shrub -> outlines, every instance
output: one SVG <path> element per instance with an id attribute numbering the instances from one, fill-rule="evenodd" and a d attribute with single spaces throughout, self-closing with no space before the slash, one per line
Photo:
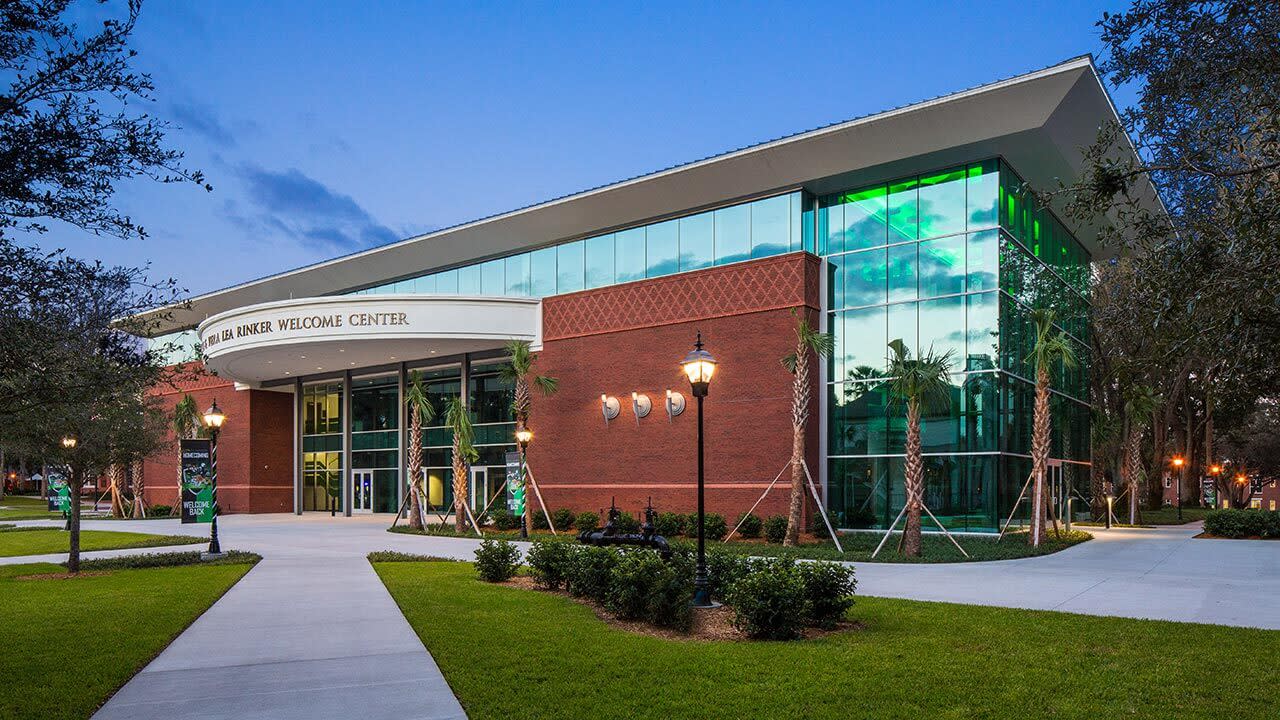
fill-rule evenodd
<path id="1" fill-rule="evenodd" d="M 762 532 L 763 523 L 761 519 L 753 514 L 744 514 L 739 517 L 738 534 L 746 538 L 758 538 Z"/>
<path id="2" fill-rule="evenodd" d="M 575 515 L 573 511 L 566 508 L 560 508 L 552 512 L 551 516 L 557 531 L 564 531 L 570 529 L 573 525 L 575 521 Z"/>
<path id="3" fill-rule="evenodd" d="M 806 562 L 799 565 L 800 574 L 803 580 L 806 606 L 809 610 L 808 623 L 819 628 L 828 629 L 834 628 L 844 617 L 849 608 L 853 605 L 856 582 L 852 567 L 832 562 Z"/>
<path id="4" fill-rule="evenodd" d="M 568 582 L 568 590 L 573 595 L 587 598 L 602 604 L 606 601 L 610 587 L 613 569 L 620 560 L 620 553 L 612 547 L 580 547 L 574 552 Z"/>
<path id="5" fill-rule="evenodd" d="M 576 528 L 580 531 L 589 531 L 599 528 L 599 514 L 589 511 L 585 511 L 577 514 L 574 521 Z"/>
<path id="6" fill-rule="evenodd" d="M 643 618 L 647 611 L 654 579 L 668 569 L 665 564 L 655 552 L 644 550 L 624 552 L 617 564 L 612 568 L 610 584 L 606 599 L 606 607 L 622 619 L 635 620 Z"/>
<path id="7" fill-rule="evenodd" d="M 709 549 L 707 555 L 709 590 L 713 598 L 721 599 L 725 597 L 727 589 L 730 585 L 750 572 L 753 561 L 748 557 L 721 549 Z M 692 567 L 693 557 L 690 552 L 688 561 Z"/>
<path id="8" fill-rule="evenodd" d="M 810 513 L 809 532 L 814 535 L 820 537 L 824 537 L 829 535 L 827 528 L 820 511 Z M 839 528 L 840 526 L 836 512 L 828 512 L 827 517 L 833 528 Z"/>
<path id="9" fill-rule="evenodd" d="M 225 552 L 222 558 L 203 561 L 201 552 L 197 551 L 166 553 L 150 553 L 84 560 L 80 564 L 80 571 L 107 571 L 171 567 L 202 564 L 255 564 L 262 558 L 258 554 L 242 551 L 233 550 Z"/>
<path id="10" fill-rule="evenodd" d="M 544 510 L 540 510 L 533 512 L 532 521 L 532 527 L 537 530 L 544 530 L 549 529 L 548 517 Z M 530 511 L 528 508 L 526 511 Z"/>
<path id="11" fill-rule="evenodd" d="M 543 587 L 549 589 L 559 589 L 565 587 L 571 574 L 576 547 L 567 543 L 557 542 L 538 541 L 533 543 L 527 552 L 526 558 L 536 582 Z"/>
<path id="12" fill-rule="evenodd" d="M 804 578 L 793 560 L 785 559 L 773 559 L 753 564 L 751 572 L 729 585 L 725 600 L 734 612 L 733 625 L 752 638 L 787 640 L 798 638 L 809 615 L 806 599 Z"/>
<path id="13" fill-rule="evenodd" d="M 692 538 L 696 538 L 697 534 L 698 520 L 698 514 L 695 512 L 684 515 L 684 520 L 682 526 L 682 531 L 685 536 Z"/>
<path id="14" fill-rule="evenodd" d="M 788 523 L 788 517 L 780 515 L 774 515 L 766 519 L 763 524 L 763 532 L 764 536 L 768 542 L 778 544 L 784 541 Z"/>
<path id="15" fill-rule="evenodd" d="M 168 505 L 153 505 L 148 507 L 146 513 L 148 517 L 167 517 L 171 515 L 172 511 L 172 506 Z"/>
<path id="16" fill-rule="evenodd" d="M 683 530 L 685 522 L 684 516 L 678 513 L 670 512 L 662 512 L 657 515 L 654 524 L 656 533 L 664 537 L 671 538 L 680 535 Z"/>
<path id="17" fill-rule="evenodd" d="M 520 518 L 511 514 L 509 510 L 503 506 L 492 510 L 488 513 L 492 521 L 495 528 L 500 531 L 504 531 L 511 530 L 519 526 Z"/>
<path id="18" fill-rule="evenodd" d="M 619 533 L 634 533 L 639 532 L 641 525 L 640 521 L 626 511 L 620 511 L 614 523 L 615 530 Z"/>
<path id="19" fill-rule="evenodd" d="M 458 562 L 455 559 L 435 556 L 407 553 L 389 550 L 368 552 L 367 559 L 370 563 L 387 562 Z"/>
<path id="20" fill-rule="evenodd" d="M 716 513 L 706 513 L 704 519 L 704 535 L 707 540 L 716 541 L 723 540 L 728 531 L 728 526 L 723 516 Z"/>
<path id="21" fill-rule="evenodd" d="M 1253 509 L 1220 509 L 1207 513 L 1204 525 L 1205 531 L 1212 535 L 1229 538 L 1260 537 L 1280 537 L 1280 511 L 1265 511 Z"/>
<path id="22" fill-rule="evenodd" d="M 515 545 L 504 540 L 483 540 L 475 553 L 475 565 L 479 578 L 487 582 L 503 582 L 514 576 L 520 565 L 520 554 Z"/>

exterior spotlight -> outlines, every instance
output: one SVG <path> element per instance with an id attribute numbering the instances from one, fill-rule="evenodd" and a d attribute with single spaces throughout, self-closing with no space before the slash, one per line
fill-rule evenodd
<path id="1" fill-rule="evenodd" d="M 1175 456 L 1172 461 L 1172 463 L 1175 467 L 1179 468 L 1183 467 L 1184 463 L 1185 462 L 1183 458 L 1179 456 Z"/>
<path id="2" fill-rule="evenodd" d="M 521 446 L 522 448 L 527 446 L 533 437 L 533 432 L 526 428 L 522 428 L 516 431 L 515 436 L 517 441 Z"/>
<path id="3" fill-rule="evenodd" d="M 699 332 L 694 347 L 680 364 L 689 379 L 694 397 L 702 398 L 707 395 L 710 382 L 714 374 L 717 364 L 713 356 L 704 349 Z"/>
<path id="4" fill-rule="evenodd" d="M 600 399 L 601 399 L 602 413 L 606 424 L 617 417 L 620 412 L 620 405 L 616 397 L 610 396 L 606 394 L 601 394 Z"/>
<path id="5" fill-rule="evenodd" d="M 652 407 L 652 403 L 648 396 L 633 391 L 631 394 L 632 398 L 633 410 L 638 425 L 639 420 L 647 416 L 651 411 Z"/>
<path id="6" fill-rule="evenodd" d="M 684 411 L 686 404 L 684 396 L 680 393 L 668 389 L 665 393 L 665 405 L 667 414 L 670 422 Z"/>
<path id="7" fill-rule="evenodd" d="M 78 441 L 76 437 L 71 435 L 69 435 L 62 438 L 61 441 L 62 446 L 67 449 L 74 449 L 76 446 Z"/>
<path id="8" fill-rule="evenodd" d="M 1113 505 L 1115 498 L 1112 494 L 1107 494 L 1106 496 L 1107 510 L 1106 521 L 1105 525 L 1108 530 L 1112 528 Z"/>

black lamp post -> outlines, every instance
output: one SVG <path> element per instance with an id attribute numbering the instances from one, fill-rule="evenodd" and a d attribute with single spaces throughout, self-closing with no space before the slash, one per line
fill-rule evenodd
<path id="1" fill-rule="evenodd" d="M 74 450 L 78 443 L 77 438 L 73 435 L 67 435 L 60 440 L 63 448 L 68 451 Z M 72 510 L 69 505 L 66 511 L 64 509 L 65 529 L 68 533 L 71 529 Z M 68 464 L 68 476 L 66 479 L 69 484 L 71 478 L 70 464 Z M 78 496 L 70 500 L 77 503 L 80 501 Z M 48 486 L 47 473 L 46 471 L 46 495 Z"/>
<path id="2" fill-rule="evenodd" d="M 527 539 L 530 524 L 529 513 L 531 504 L 525 474 L 525 468 L 527 447 L 533 436 L 533 432 L 521 424 L 515 434 L 519 451 L 519 480 L 524 502 L 523 513 L 525 517 L 521 517 L 520 535 L 521 539 Z"/>
<path id="3" fill-rule="evenodd" d="M 708 395 L 709 385 L 716 368 L 716 362 L 712 355 L 703 349 L 700 333 L 698 333 L 694 348 L 680 363 L 690 382 L 693 396 L 697 399 L 697 506 L 698 528 L 697 557 L 693 606 L 698 607 L 712 607 L 708 584 L 708 577 L 705 553 L 704 527 L 705 523 L 704 486 L 704 449 L 703 410 L 704 398 Z"/>
<path id="4" fill-rule="evenodd" d="M 1178 474 L 1176 490 L 1177 516 L 1178 521 L 1182 522 L 1182 487 L 1185 476 L 1185 462 L 1183 458 L 1179 456 L 1173 459 L 1173 465 L 1177 468 Z"/>
<path id="5" fill-rule="evenodd" d="M 216 398 L 210 408 L 204 413 L 203 419 L 211 440 L 210 457 L 210 469 L 213 492 L 213 515 L 211 523 L 211 535 L 208 553 L 216 555 L 221 553 L 218 535 L 217 522 L 220 510 L 217 498 L 217 445 L 219 432 L 226 418 L 216 403 Z"/>

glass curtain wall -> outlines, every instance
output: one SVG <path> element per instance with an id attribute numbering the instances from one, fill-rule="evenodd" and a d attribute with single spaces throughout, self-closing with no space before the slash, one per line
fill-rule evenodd
<path id="1" fill-rule="evenodd" d="M 303 386 L 303 438 L 302 506 L 304 510 L 343 512 L 343 410 L 342 406 L 343 384 L 338 381 Z"/>
<path id="2" fill-rule="evenodd" d="M 1010 329 L 1014 301 L 1006 286 L 1048 272 L 1036 285 L 1048 287 L 1050 277 L 1068 276 L 1087 283 L 1087 254 L 1049 213 L 1037 210 L 1027 227 L 1041 227 L 1043 253 L 1055 252 L 1057 271 L 1033 252 L 1012 256 L 1007 248 L 1019 245 L 1003 228 L 1006 174 L 999 161 L 989 160 L 819 197 L 816 216 L 818 249 L 826 258 L 828 328 L 836 340 L 828 380 L 828 504 L 845 528 L 886 528 L 905 502 L 904 477 L 905 407 L 890 397 L 886 382 L 890 340 L 902 339 L 914 358 L 924 352 L 951 353 L 953 375 L 949 404 L 927 409 L 922 419 L 922 442 L 925 455 L 926 503 L 943 524 L 957 530 L 995 531 L 1001 512 L 1008 512 L 1026 474 L 1020 466 L 1029 456 L 1030 404 L 1009 363 L 1026 357 L 1025 336 Z M 1075 405 L 1063 394 L 1058 409 L 1054 457 L 1087 460 L 1087 411 L 1083 432 Z M 1041 293 L 1073 308 L 1064 325 L 1087 333 L 1087 302 L 1073 289 L 1074 298 L 1060 293 Z M 1087 361 L 1080 369 L 1059 376 L 1087 392 Z M 1080 431 L 1086 439 L 1083 457 L 1076 453 Z M 1012 265 L 1014 256 L 1030 262 L 1026 266 Z M 1046 301 L 1034 298 L 1028 307 L 1042 307 Z"/>
<path id="3" fill-rule="evenodd" d="M 436 418 L 423 429 L 421 453 L 429 510 L 445 514 L 453 505 L 452 432 L 445 424 L 446 414 L 449 403 L 461 393 L 461 366 L 455 366 L 422 370 L 423 385 Z"/>
<path id="4" fill-rule="evenodd" d="M 806 233 L 802 221 L 802 193 L 796 192 L 569 242 L 357 291 L 353 294 L 413 293 L 527 297 L 538 298 L 780 254 L 801 249 L 813 250 L 811 229 Z"/>
<path id="5" fill-rule="evenodd" d="M 384 375 L 379 377 L 353 379 L 351 395 L 352 470 L 369 470 L 373 475 L 371 511 L 396 513 L 399 503 L 399 391 L 397 375 Z"/>
<path id="6" fill-rule="evenodd" d="M 514 388 L 500 377 L 500 368 L 504 361 L 473 363 L 469 377 L 469 400 L 472 420 L 475 425 L 475 444 L 480 456 L 473 467 L 485 467 L 485 483 L 473 488 L 472 506 L 483 509 L 487 504 L 491 509 L 506 506 L 506 453 L 516 451 L 514 439 L 515 425 L 512 404 L 514 397 Z"/>

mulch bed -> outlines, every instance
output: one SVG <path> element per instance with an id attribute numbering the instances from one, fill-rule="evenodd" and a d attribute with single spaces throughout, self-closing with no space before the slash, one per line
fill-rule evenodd
<path id="1" fill-rule="evenodd" d="M 718 642 L 752 642 L 750 638 L 732 625 L 733 613 L 731 609 L 724 606 L 708 609 L 695 610 L 691 629 L 687 632 L 655 626 L 641 621 L 622 620 L 603 607 L 585 598 L 576 597 L 563 590 L 547 590 L 538 585 L 532 577 L 523 575 L 512 578 L 501 585 L 557 595 L 590 608 L 598 618 L 610 626 L 629 633 L 671 640 L 692 640 Z M 845 632 L 861 630 L 866 626 L 856 621 L 843 621 L 834 629 L 805 628 L 802 635 L 803 639 L 812 639 Z"/>
<path id="2" fill-rule="evenodd" d="M 1258 540 L 1273 541 L 1280 540 L 1280 538 L 1269 537 L 1251 536 L 1235 538 L 1215 535 L 1206 532 L 1202 532 L 1192 537 L 1195 539 L 1213 539 L 1236 540 Z"/>
<path id="3" fill-rule="evenodd" d="M 65 572 L 24 575 L 16 576 L 15 579 L 20 581 L 39 580 L 62 580 L 109 575 L 111 571 L 85 571 L 75 574 Z"/>

